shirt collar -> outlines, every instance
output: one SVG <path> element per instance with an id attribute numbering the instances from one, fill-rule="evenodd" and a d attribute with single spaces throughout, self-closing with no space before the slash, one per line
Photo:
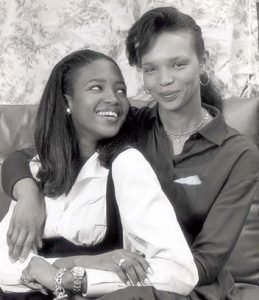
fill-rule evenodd
<path id="1" fill-rule="evenodd" d="M 198 133 L 211 142 L 217 145 L 221 145 L 223 142 L 227 133 L 227 126 L 224 120 L 222 113 L 216 108 L 212 106 L 206 104 L 202 104 L 214 118 L 206 125 L 199 130 Z M 155 106 L 151 108 L 150 119 L 154 119 L 159 123 L 157 123 L 159 127 L 163 125 L 162 124 L 159 115 L 158 108 L 158 104 L 155 105 Z"/>
<path id="2" fill-rule="evenodd" d="M 75 183 L 78 183 L 83 180 L 90 178 L 99 178 L 106 177 L 108 174 L 108 169 L 104 168 L 106 167 L 101 166 L 100 162 L 98 158 L 98 154 L 96 151 L 84 164 L 79 173 Z"/>
<path id="3" fill-rule="evenodd" d="M 213 118 L 208 124 L 201 128 L 198 132 L 200 134 L 208 140 L 213 143 L 217 145 L 221 145 L 223 142 L 227 133 L 227 126 L 224 120 L 222 113 L 216 108 L 212 106 L 203 104 L 203 105 L 213 117 Z"/>

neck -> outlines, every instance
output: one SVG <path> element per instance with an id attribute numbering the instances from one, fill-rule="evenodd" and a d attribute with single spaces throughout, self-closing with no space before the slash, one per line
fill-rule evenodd
<path id="1" fill-rule="evenodd" d="M 190 131 L 196 126 L 200 123 L 203 117 L 202 111 L 201 104 L 197 104 L 190 107 L 191 106 L 181 108 L 181 109 L 173 111 L 163 110 L 159 105 L 159 115 L 164 128 L 166 130 L 178 133 L 187 132 L 185 131 Z"/>
<path id="2" fill-rule="evenodd" d="M 79 145 L 80 155 L 82 160 L 85 161 L 95 153 L 96 149 L 96 142 L 93 142 L 89 140 L 85 139 L 80 139 L 79 141 Z"/>

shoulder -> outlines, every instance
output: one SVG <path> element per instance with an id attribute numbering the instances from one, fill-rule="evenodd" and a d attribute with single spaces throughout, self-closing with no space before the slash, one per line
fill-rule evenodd
<path id="1" fill-rule="evenodd" d="M 148 174 L 155 176 L 155 173 L 153 169 L 143 154 L 138 150 L 134 148 L 128 148 L 119 154 L 114 160 L 112 164 L 112 173 L 116 172 L 118 174 L 130 174 L 130 176 L 144 176 Z"/>
<path id="2" fill-rule="evenodd" d="M 145 158 L 142 153 L 138 150 L 134 148 L 131 147 L 127 149 L 118 154 L 116 158 L 114 160 L 112 164 L 112 166 L 113 168 L 119 166 L 125 166 L 131 168 L 132 166 L 137 167 L 136 163 L 142 163 L 147 162 Z"/>
<path id="3" fill-rule="evenodd" d="M 243 174 L 257 174 L 259 170 L 259 151 L 257 147 L 251 140 L 251 138 L 241 133 L 235 129 L 228 126 L 227 134 L 224 141 L 222 145 L 222 151 L 226 151 L 225 152 L 229 160 L 233 160 L 234 166 L 239 167 L 240 171 L 240 176 Z"/>
<path id="4" fill-rule="evenodd" d="M 224 143 L 230 147 L 234 147 L 235 151 L 238 152 L 244 153 L 245 152 L 250 152 L 255 154 L 256 157 L 259 153 L 257 146 L 252 142 L 251 138 L 246 135 L 241 133 L 237 130 L 227 125 L 227 130 L 225 138 Z"/>
<path id="5" fill-rule="evenodd" d="M 150 122 L 149 121 L 153 118 L 155 107 L 144 106 L 140 108 L 134 107 L 130 107 L 129 113 L 128 116 L 129 116 L 128 119 L 132 121 L 131 122 L 137 126 L 140 126 Z"/>

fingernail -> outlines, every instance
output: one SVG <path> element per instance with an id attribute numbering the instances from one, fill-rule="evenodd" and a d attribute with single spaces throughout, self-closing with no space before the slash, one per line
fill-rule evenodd
<path id="1" fill-rule="evenodd" d="M 126 284 L 127 286 L 131 286 L 131 285 L 130 281 L 127 281 Z"/>
<path id="2" fill-rule="evenodd" d="M 22 263 L 26 260 L 22 257 L 20 259 L 19 257 L 19 262 Z"/>
<path id="3" fill-rule="evenodd" d="M 143 285 L 139 282 L 138 281 L 137 286 L 141 286 Z"/>
<path id="4" fill-rule="evenodd" d="M 145 286 L 150 286 L 151 284 L 151 283 L 147 277 L 145 280 L 144 278 L 143 284 L 144 282 Z"/>
<path id="5" fill-rule="evenodd" d="M 148 274 L 153 275 L 153 271 L 149 266 L 147 270 Z"/>
<path id="6" fill-rule="evenodd" d="M 48 293 L 46 289 L 41 289 L 40 292 L 45 295 L 48 295 Z"/>

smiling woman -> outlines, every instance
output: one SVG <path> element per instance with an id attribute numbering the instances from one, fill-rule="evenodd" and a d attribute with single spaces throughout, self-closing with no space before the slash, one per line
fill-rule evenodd
<path id="1" fill-rule="evenodd" d="M 126 95 L 126 86 L 124 82 L 119 67 L 110 61 L 101 59 L 79 68 L 74 79 L 73 91 L 69 90 L 65 91 L 65 97 L 71 110 L 71 116 L 79 141 L 79 146 L 82 157 L 90 157 L 95 150 L 96 142 L 101 139 L 115 136 L 118 132 L 128 112 L 129 104 Z M 92 146 L 88 145 L 91 140 Z"/>
<path id="2" fill-rule="evenodd" d="M 39 290 L 45 294 L 46 288 L 54 293 L 58 299 L 64 298 L 67 293 L 75 293 L 94 297 L 131 285 L 152 285 L 162 290 L 175 292 L 181 294 L 188 294 L 197 282 L 197 270 L 191 252 L 179 225 L 173 208 L 163 191 L 152 168 L 141 153 L 135 149 L 135 133 L 130 131 L 134 125 L 127 116 L 129 108 L 124 80 L 119 67 L 112 59 L 100 53 L 89 50 L 81 50 L 66 56 L 52 70 L 41 100 L 36 119 L 35 141 L 36 153 L 32 148 L 29 157 L 29 168 L 38 184 L 29 178 L 17 194 L 19 199 L 17 205 L 13 202 L 0 227 L 0 286 L 5 291 L 11 292 Z M 41 258 L 35 256 L 30 250 L 39 241 L 30 234 L 36 225 L 43 234 L 44 245 L 40 252 Z M 28 232 L 24 227 L 18 229 L 15 223 L 16 215 L 27 220 L 34 216 Z M 3 295 L 5 299 L 22 299 L 20 294 Z M 38 188 L 45 197 L 39 199 L 37 194 Z M 158 224 L 153 221 L 158 214 L 161 218 Z M 19 258 L 20 262 L 11 264 L 10 259 L 14 262 Z M 28 299 L 28 295 L 24 293 L 23 298 Z M 24 261 L 29 252 L 29 258 Z M 25 213 L 30 209 L 31 214 Z M 37 294 L 40 299 L 44 296 Z M 6 245 L 6 233 L 8 241 Z"/>

